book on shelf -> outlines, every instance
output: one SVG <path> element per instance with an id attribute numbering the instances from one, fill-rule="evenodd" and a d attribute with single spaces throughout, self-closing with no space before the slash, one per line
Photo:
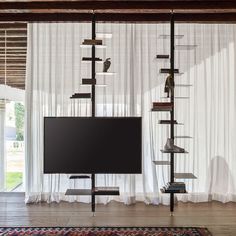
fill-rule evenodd
<path id="1" fill-rule="evenodd" d="M 92 58 L 90 57 L 82 57 L 82 61 L 92 61 Z M 102 61 L 102 59 L 97 57 L 95 57 L 95 61 Z"/>
<path id="2" fill-rule="evenodd" d="M 170 102 L 153 102 L 153 107 L 157 107 L 155 106 L 159 107 L 162 106 L 160 107 L 172 106 L 172 103 Z"/>
<path id="3" fill-rule="evenodd" d="M 172 120 L 174 121 L 168 120 L 159 120 L 159 124 L 178 124 L 177 120 Z"/>
<path id="4" fill-rule="evenodd" d="M 172 193 L 170 192 L 179 193 L 186 193 L 186 190 L 180 189 L 174 190 L 176 189 L 167 189 L 164 187 L 163 186 L 163 191 L 166 193 Z"/>
<path id="5" fill-rule="evenodd" d="M 185 192 L 186 190 L 185 183 L 183 182 L 172 182 L 174 183 L 169 182 L 162 188 L 168 191 L 181 191 Z"/>
<path id="6" fill-rule="evenodd" d="M 94 39 L 84 39 L 84 40 L 82 44 L 87 45 L 102 45 L 102 40 Z"/>

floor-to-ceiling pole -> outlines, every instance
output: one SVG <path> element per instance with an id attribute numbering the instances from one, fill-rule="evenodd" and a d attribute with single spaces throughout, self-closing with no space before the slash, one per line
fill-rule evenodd
<path id="1" fill-rule="evenodd" d="M 174 55 L 175 42 L 174 22 L 174 15 L 172 11 L 171 15 L 170 26 L 170 61 L 171 69 L 170 67 L 171 76 L 173 79 L 174 81 L 174 67 L 175 53 Z M 171 102 L 172 106 L 171 117 L 170 133 L 171 139 L 175 140 L 174 139 L 174 89 L 172 89 L 171 96 Z M 174 182 L 174 153 L 169 154 L 171 155 L 170 178 L 171 182 Z M 170 196 L 170 210 L 172 214 L 174 210 L 174 193 L 171 193 Z"/>
<path id="2" fill-rule="evenodd" d="M 96 174 L 92 173 L 91 180 L 91 187 L 92 191 L 91 196 L 92 199 L 91 200 L 92 203 L 91 203 L 93 215 L 95 211 L 95 196 L 94 192 L 95 186 L 95 175 Z M 92 76 L 91 74 L 93 81 L 95 78 L 96 73 L 95 70 L 95 46 L 93 43 L 92 48 Z M 92 94 L 91 98 L 92 102 L 92 117 L 95 117 L 95 86 L 96 85 L 92 84 Z M 95 40 L 96 38 L 95 15 L 96 14 L 93 14 L 92 25 L 92 39 Z"/>

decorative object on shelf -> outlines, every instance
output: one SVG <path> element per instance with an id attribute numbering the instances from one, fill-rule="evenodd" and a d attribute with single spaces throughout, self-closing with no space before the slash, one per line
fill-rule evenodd
<path id="1" fill-rule="evenodd" d="M 110 59 L 111 61 L 111 58 L 108 58 L 104 61 L 103 66 L 103 72 L 108 72 L 109 67 L 110 68 L 111 63 Z"/>
<path id="2" fill-rule="evenodd" d="M 171 74 L 170 73 L 166 79 L 165 85 L 164 92 L 167 93 L 167 94 L 168 99 L 171 91 L 172 95 L 174 90 L 175 85 L 174 80 Z"/>
<path id="3" fill-rule="evenodd" d="M 185 150 L 184 149 L 179 147 L 175 145 L 174 144 L 174 140 L 172 138 L 168 138 L 166 143 L 164 147 L 164 151 L 177 152 L 183 152 L 184 154 Z"/>

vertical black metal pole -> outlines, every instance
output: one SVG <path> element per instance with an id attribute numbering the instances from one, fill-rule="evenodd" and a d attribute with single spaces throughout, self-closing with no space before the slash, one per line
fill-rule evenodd
<path id="1" fill-rule="evenodd" d="M 174 51 L 175 47 L 175 41 L 174 22 L 174 15 L 172 11 L 171 15 L 170 30 L 170 53 L 171 53 L 170 57 L 171 71 L 171 75 L 174 81 L 174 65 L 175 55 Z M 172 105 L 171 118 L 171 122 L 170 133 L 171 139 L 175 140 L 174 139 L 174 88 L 171 93 L 171 101 Z M 174 182 L 174 153 L 171 153 L 171 163 L 170 178 L 171 182 Z M 170 196 L 170 208 L 171 214 L 174 210 L 174 193 L 171 193 Z"/>
<path id="2" fill-rule="evenodd" d="M 92 194 L 91 192 L 92 211 L 94 214 L 95 210 L 95 196 L 94 192 L 95 188 L 95 174 L 93 173 L 91 177 L 91 184 Z M 95 71 L 95 45 L 92 45 L 92 79 L 95 79 L 96 72 Z M 95 117 L 95 86 L 96 85 L 92 84 L 92 94 L 91 98 L 92 102 L 92 117 Z M 95 14 L 93 14 L 92 25 L 92 39 L 95 40 L 96 38 L 95 18 Z"/>

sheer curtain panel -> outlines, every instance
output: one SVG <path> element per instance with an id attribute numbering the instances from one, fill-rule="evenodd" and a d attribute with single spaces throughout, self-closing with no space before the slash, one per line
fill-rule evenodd
<path id="1" fill-rule="evenodd" d="M 217 200 L 224 202 L 231 201 L 236 201 L 236 146 L 236 129 L 235 125 L 236 115 L 236 84 L 235 79 L 236 25 L 227 25 L 177 24 L 176 29 L 176 34 L 181 35 L 176 40 L 176 66 L 181 72 L 175 79 L 177 96 L 175 114 L 177 120 L 185 125 L 178 125 L 175 132 L 180 136 L 190 135 L 192 139 L 176 139 L 176 144 L 186 149 L 190 154 L 176 156 L 175 166 L 176 172 L 183 172 L 192 173 L 198 177 L 196 180 L 185 180 L 189 194 L 177 195 L 178 200 L 195 202 Z M 129 204 L 139 201 L 156 204 L 169 204 L 169 194 L 160 194 L 160 188 L 169 181 L 169 168 L 165 166 L 157 166 L 153 165 L 153 160 L 169 160 L 168 155 L 160 152 L 166 141 L 169 130 L 168 125 L 158 125 L 158 119 L 168 119 L 168 114 L 151 112 L 152 102 L 159 101 L 167 101 L 163 98 L 166 74 L 159 74 L 160 68 L 169 68 L 169 60 L 156 60 L 156 54 L 169 54 L 169 24 L 105 24 L 97 23 L 97 32 L 112 33 L 112 38 L 103 39 L 106 49 L 96 49 L 96 56 L 105 59 L 111 57 L 111 65 L 110 72 L 116 72 L 113 76 L 97 75 L 97 83 L 107 85 L 96 88 L 96 116 L 142 116 L 143 132 L 143 173 L 139 175 L 97 175 L 97 185 L 104 186 L 119 186 L 121 195 L 117 197 L 102 196 L 97 198 L 97 202 L 106 203 L 112 199 Z M 69 175 L 61 174 L 43 174 L 43 116 L 91 116 L 91 102 L 87 100 L 73 101 L 69 99 L 74 92 L 90 92 L 90 88 L 81 85 L 82 78 L 89 78 L 91 65 L 81 61 L 82 57 L 90 57 L 91 49 L 80 48 L 80 45 L 85 38 L 91 38 L 91 23 L 34 23 L 28 25 L 28 41 L 26 95 L 26 202 L 55 201 L 65 200 L 71 201 L 89 202 L 91 197 L 79 196 L 64 196 L 66 188 L 81 188 L 90 187 L 90 180 L 69 180 Z M 102 63 L 97 63 L 97 72 L 102 71 Z"/>

